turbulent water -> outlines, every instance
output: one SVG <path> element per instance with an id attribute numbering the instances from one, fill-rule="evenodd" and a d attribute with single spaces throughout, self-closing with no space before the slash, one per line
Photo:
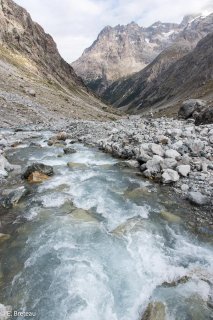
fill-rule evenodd
<path id="1" fill-rule="evenodd" d="M 213 272 L 212 246 L 207 242 L 203 242 L 184 228 L 181 218 L 161 214 L 164 211 L 169 211 L 182 216 L 187 214 L 187 207 L 173 203 L 168 197 L 165 191 L 139 177 L 135 173 L 120 166 L 118 161 L 97 150 L 77 144 L 73 145 L 78 153 L 57 157 L 63 149 L 54 147 L 48 147 L 42 139 L 42 148 L 23 146 L 8 152 L 8 158 L 14 163 L 21 164 L 25 169 L 28 164 L 37 161 L 54 166 L 55 175 L 43 184 L 31 187 L 31 192 L 19 206 L 10 212 L 16 215 L 13 236 L 0 247 L 1 258 L 0 271 L 0 303 L 12 306 L 13 310 L 34 312 L 34 319 L 49 320 L 139 320 L 149 301 L 163 301 L 166 305 L 167 318 L 172 320 L 213 319 L 212 310 L 207 304 L 211 291 L 211 284 L 209 280 Z M 162 283 L 173 281 L 187 275 L 189 280 L 176 286 L 167 286 Z M 67 165 L 67 161 L 74 163 L 71 169 Z M 28 317 L 17 317 L 17 319 L 28 319 Z"/>

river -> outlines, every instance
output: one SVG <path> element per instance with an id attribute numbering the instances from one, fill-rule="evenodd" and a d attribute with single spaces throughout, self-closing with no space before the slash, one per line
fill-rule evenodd
<path id="1" fill-rule="evenodd" d="M 202 320 L 213 319 L 212 311 L 207 302 L 212 291 L 211 283 L 213 271 L 213 259 L 211 242 L 202 239 L 185 228 L 182 217 L 187 214 L 187 206 L 173 201 L 169 198 L 166 190 L 137 176 L 133 170 L 123 168 L 120 161 L 96 149 L 77 144 L 71 146 L 78 151 L 74 154 L 61 156 L 62 147 L 48 147 L 45 141 L 50 133 L 45 133 L 41 139 L 35 139 L 42 147 L 29 147 L 29 143 L 7 151 L 7 157 L 12 163 L 20 164 L 25 168 L 29 164 L 37 161 L 54 166 L 55 175 L 42 184 L 30 186 L 30 194 L 15 208 L 8 213 L 15 216 L 15 220 L 8 230 L 11 230 L 11 238 L 0 246 L 0 303 L 12 306 L 13 310 L 20 311 L 33 312 L 33 319 L 48 320 L 139 320 L 149 301 L 161 301 L 166 304 L 167 319 L 172 320 Z M 190 278 L 186 281 L 181 282 L 177 285 L 171 285 L 172 281 L 180 279 L 186 275 Z M 13 319 L 30 319 L 22 316 Z M 67 162 L 72 162 L 71 167 L 67 167 Z"/>

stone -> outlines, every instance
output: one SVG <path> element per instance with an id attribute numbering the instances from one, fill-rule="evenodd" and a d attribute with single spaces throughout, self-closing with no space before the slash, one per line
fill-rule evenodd
<path id="1" fill-rule="evenodd" d="M 178 116 L 184 119 L 187 119 L 192 116 L 194 112 L 200 108 L 202 108 L 206 106 L 206 102 L 198 99 L 190 99 L 185 101 L 184 101 L 178 113 Z"/>
<path id="2" fill-rule="evenodd" d="M 121 162 L 126 166 L 124 167 L 135 168 L 139 168 L 139 164 L 138 161 L 134 160 L 128 160 Z"/>
<path id="3" fill-rule="evenodd" d="M 153 154 L 158 155 L 162 157 L 164 156 L 164 151 L 162 147 L 160 146 L 162 145 L 156 144 L 152 144 L 151 146 L 151 150 Z"/>
<path id="4" fill-rule="evenodd" d="M 177 161 L 173 158 L 164 158 L 166 159 L 162 159 L 164 160 L 160 162 L 160 165 L 162 170 L 167 169 L 174 169 L 177 165 Z"/>
<path id="5" fill-rule="evenodd" d="M 181 185 L 181 189 L 183 192 L 187 192 L 189 190 L 189 186 L 187 184 L 183 184 Z"/>
<path id="6" fill-rule="evenodd" d="M 175 171 L 171 169 L 168 169 L 164 170 L 164 171 L 162 175 L 162 182 L 166 184 L 176 182 L 178 181 L 180 177 L 179 178 L 179 174 Z"/>
<path id="7" fill-rule="evenodd" d="M 181 159 L 181 157 L 180 153 L 173 149 L 168 149 L 167 151 L 166 149 L 165 156 L 167 158 L 173 158 L 177 160 Z"/>
<path id="8" fill-rule="evenodd" d="M 27 179 L 30 183 L 40 183 L 50 178 L 49 177 L 49 176 L 43 173 L 36 171 L 34 172 L 32 172 Z"/>
<path id="9" fill-rule="evenodd" d="M 158 142 L 164 145 L 167 145 L 169 142 L 170 141 L 168 137 L 163 135 L 162 134 L 159 138 L 158 136 Z"/>
<path id="10" fill-rule="evenodd" d="M 87 168 L 87 165 L 83 163 L 68 162 L 67 165 L 69 168 L 76 169 L 83 169 Z"/>
<path id="11" fill-rule="evenodd" d="M 166 320 L 166 313 L 165 306 L 162 302 L 154 301 L 155 302 L 150 302 L 147 307 L 143 315 L 141 320 Z"/>
<path id="12" fill-rule="evenodd" d="M 61 132 L 56 135 L 56 139 L 59 140 L 65 141 L 68 137 L 67 133 L 65 132 Z"/>
<path id="13" fill-rule="evenodd" d="M 28 167 L 24 173 L 23 172 L 22 178 L 24 179 L 28 179 L 29 176 L 34 172 L 38 172 L 48 176 L 52 176 L 54 173 L 53 167 L 51 166 L 40 163 L 33 163 L 32 165 L 28 166 Z"/>
<path id="14" fill-rule="evenodd" d="M 137 159 L 137 161 L 138 161 L 140 165 L 147 162 L 148 161 L 152 159 L 145 151 L 141 148 L 139 156 Z"/>
<path id="15" fill-rule="evenodd" d="M 74 149 L 69 147 L 65 148 L 63 150 L 65 154 L 72 154 L 78 152 Z"/>
<path id="16" fill-rule="evenodd" d="M 203 151 L 205 147 L 205 144 L 199 139 L 195 140 L 192 140 L 187 144 L 192 154 L 198 156 L 200 155 L 201 151 Z"/>
<path id="17" fill-rule="evenodd" d="M 177 166 L 177 171 L 181 176 L 186 177 L 187 177 L 191 170 L 190 165 L 181 165 Z"/>
<path id="18" fill-rule="evenodd" d="M 201 192 L 197 191 L 192 191 L 190 192 L 189 192 L 187 197 L 188 199 L 191 203 L 199 206 L 206 205 L 210 202 L 209 201 L 208 197 L 202 194 Z"/>
<path id="19" fill-rule="evenodd" d="M 160 161 L 158 161 L 154 159 L 147 161 L 146 166 L 146 167 L 152 175 L 153 172 L 153 174 L 158 173 L 161 171 L 160 165 Z"/>
<path id="20" fill-rule="evenodd" d="M 213 122 L 213 109 L 211 105 L 210 107 L 209 107 L 205 109 L 196 116 L 195 121 L 195 125 L 212 124 Z"/>
<path id="21" fill-rule="evenodd" d="M 18 204 L 21 199 L 26 195 L 27 195 L 29 191 L 23 186 L 22 186 L 15 189 L 9 190 L 5 190 L 4 193 L 6 193 L 5 197 L 4 197 L 0 200 L 0 204 L 5 208 L 11 208 Z"/>

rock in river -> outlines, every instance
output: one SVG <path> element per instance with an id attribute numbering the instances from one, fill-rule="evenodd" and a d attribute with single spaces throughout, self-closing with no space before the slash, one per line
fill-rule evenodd
<path id="1" fill-rule="evenodd" d="M 23 173 L 22 178 L 24 179 L 28 179 L 31 174 L 35 172 L 38 172 L 47 176 L 52 176 L 54 173 L 53 167 L 51 166 L 46 165 L 41 163 L 33 163 L 32 165 L 28 167 L 26 171 Z"/>
<path id="2" fill-rule="evenodd" d="M 154 301 L 154 302 L 149 303 L 149 304 L 145 311 L 141 320 L 165 320 L 166 318 L 165 305 L 161 302 Z"/>
<path id="3" fill-rule="evenodd" d="M 48 179 L 49 177 L 48 175 L 41 173 L 37 171 L 36 171 L 34 172 L 33 172 L 29 175 L 28 180 L 31 183 L 40 183 Z"/>
<path id="4" fill-rule="evenodd" d="M 28 190 L 23 186 L 22 186 L 15 189 L 7 190 L 4 191 L 5 196 L 2 197 L 0 201 L 0 204 L 5 208 L 11 208 L 17 204 L 21 199 L 23 197 L 28 193 Z"/>

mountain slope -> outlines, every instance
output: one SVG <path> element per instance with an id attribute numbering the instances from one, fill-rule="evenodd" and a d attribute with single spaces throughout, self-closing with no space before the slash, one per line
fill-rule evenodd
<path id="1" fill-rule="evenodd" d="M 212 102 L 213 96 L 213 33 L 210 33 L 198 43 L 195 49 L 186 54 L 189 48 L 185 50 L 181 47 L 175 51 L 173 46 L 161 54 L 145 69 L 131 77 L 114 83 L 105 93 L 105 98 L 119 107 L 124 107 L 130 112 L 136 113 L 141 112 L 147 109 L 169 106 L 173 106 L 183 99 L 190 97 L 199 98 L 204 97 Z M 173 58 L 169 56 L 172 52 Z"/>
<path id="2" fill-rule="evenodd" d="M 90 48 L 86 49 L 81 57 L 76 61 L 72 65 L 77 73 L 82 77 L 87 85 L 98 94 L 102 95 L 107 88 L 115 81 L 139 71 L 143 69 L 150 63 L 164 50 L 173 44 L 187 46 L 192 49 L 196 46 L 197 42 L 210 32 L 213 26 L 213 15 L 208 17 L 196 16 L 186 16 L 180 24 L 156 22 L 151 26 L 147 28 L 141 27 L 135 23 L 131 23 L 125 26 L 117 26 L 113 28 L 109 26 L 104 28 Z"/>
<path id="3" fill-rule="evenodd" d="M 90 92 L 81 79 L 76 74 L 71 66 L 63 60 L 58 51 L 55 43 L 51 36 L 45 33 L 41 26 L 32 21 L 31 17 L 25 9 L 19 6 L 11 0 L 0 0 L 0 101 L 1 121 L 0 125 L 12 125 L 16 116 L 20 123 L 31 122 L 49 121 L 52 119 L 67 119 L 67 117 L 80 118 L 108 118 L 107 111 L 111 112 L 111 109 L 107 107 L 102 103 Z M 9 110 L 13 110 L 13 117 Z M 34 90 L 35 94 L 31 95 Z M 114 116 L 109 114 L 110 117 Z"/>

